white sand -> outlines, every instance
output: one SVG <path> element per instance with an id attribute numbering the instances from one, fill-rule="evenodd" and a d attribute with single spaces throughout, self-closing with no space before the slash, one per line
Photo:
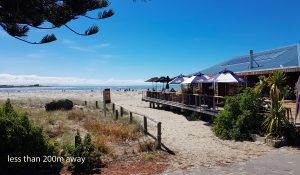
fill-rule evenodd
<path id="1" fill-rule="evenodd" d="M 246 160 L 250 158 L 256 157 L 262 154 L 266 151 L 272 150 L 272 148 L 265 145 L 252 142 L 244 142 L 224 141 L 215 137 L 209 126 L 203 125 L 206 123 L 202 121 L 189 121 L 183 116 L 167 111 L 149 108 L 149 103 L 143 102 L 141 100 L 141 92 L 122 92 L 114 91 L 111 96 L 113 102 L 126 108 L 126 109 L 146 115 L 158 121 L 162 121 L 162 142 L 168 147 L 176 153 L 171 162 L 174 169 L 181 168 L 223 165 L 235 162 Z M 67 98 L 72 100 L 87 101 L 94 101 L 103 99 L 100 91 L 68 91 L 64 92 L 60 91 L 38 91 L 36 92 L 26 92 L 4 93 L 0 93 L 0 99 L 4 100 L 8 97 L 13 100 L 20 100 L 32 103 L 39 102 L 41 106 L 46 102 L 55 99 L 63 99 Z"/>

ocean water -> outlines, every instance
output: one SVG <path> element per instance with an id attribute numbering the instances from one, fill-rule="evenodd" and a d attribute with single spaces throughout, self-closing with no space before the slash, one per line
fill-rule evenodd
<path id="1" fill-rule="evenodd" d="M 51 91 L 72 90 L 103 90 L 109 88 L 107 89 L 116 90 L 140 90 L 145 90 L 154 88 L 155 89 L 160 90 L 164 87 L 163 86 L 162 84 L 153 84 L 155 85 L 149 84 L 151 85 L 146 85 L 126 86 L 64 86 L 44 87 L 26 87 L 6 88 L 0 88 L 0 92 L 17 92 L 36 91 Z M 176 90 L 180 88 L 180 85 L 175 84 L 171 84 L 170 87 L 170 88 L 174 88 Z"/>

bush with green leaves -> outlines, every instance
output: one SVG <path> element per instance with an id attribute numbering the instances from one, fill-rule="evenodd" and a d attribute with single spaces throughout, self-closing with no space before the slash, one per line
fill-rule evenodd
<path id="1" fill-rule="evenodd" d="M 51 174 L 59 173 L 61 166 L 62 166 L 60 162 L 56 163 L 47 163 L 43 162 L 43 156 L 52 156 L 57 155 L 57 151 L 55 147 L 44 134 L 42 128 L 36 126 L 30 122 L 26 114 L 22 114 L 13 109 L 9 99 L 8 99 L 5 104 L 1 107 L 0 112 L 0 168 L 2 173 L 7 172 L 11 173 L 26 172 L 36 173 L 41 172 L 47 172 Z M 35 157 L 40 157 L 41 162 L 32 163 L 24 162 L 23 159 L 24 156 Z M 20 158 L 18 163 L 8 162 L 8 156 Z"/>
<path id="2" fill-rule="evenodd" d="M 295 97 L 294 89 L 291 87 L 287 85 L 286 85 L 283 90 L 284 98 L 286 100 L 293 100 L 297 97 Z"/>
<path id="3" fill-rule="evenodd" d="M 218 137 L 222 139 L 232 139 L 241 141 L 246 140 L 251 140 L 251 134 L 255 133 L 259 134 L 262 132 L 261 127 L 264 118 L 263 117 L 260 112 L 261 108 L 261 100 L 253 90 L 247 87 L 243 92 L 234 96 L 226 97 L 225 105 L 224 110 L 220 112 L 217 116 L 214 121 L 214 125 L 213 130 Z"/>
<path id="4" fill-rule="evenodd" d="M 97 164 L 101 163 L 100 158 L 100 154 L 97 154 L 95 150 L 95 147 L 92 142 L 91 136 L 90 134 L 86 134 L 82 141 L 79 131 L 77 129 L 77 132 L 75 136 L 75 143 L 74 147 L 70 150 L 69 150 L 74 157 L 84 157 L 85 159 L 84 163 L 78 162 L 74 162 L 73 164 L 74 168 L 74 172 L 88 172 L 95 168 L 96 164 Z"/>

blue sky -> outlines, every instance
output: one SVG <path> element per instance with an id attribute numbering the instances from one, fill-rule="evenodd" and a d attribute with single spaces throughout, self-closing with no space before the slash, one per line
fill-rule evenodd
<path id="1" fill-rule="evenodd" d="M 168 75 L 172 76 L 195 72 L 221 62 L 235 56 L 247 54 L 249 50 L 260 51 L 292 44 L 300 42 L 299 0 L 253 0 L 249 1 L 237 0 L 229 0 L 225 1 L 217 0 L 153 0 L 146 2 L 127 0 L 111 0 L 111 8 L 117 13 L 111 18 L 100 21 L 95 21 L 81 18 L 68 24 L 79 31 L 83 31 L 89 26 L 97 23 L 100 27 L 100 32 L 94 36 L 86 37 L 77 36 L 64 28 L 51 31 L 47 30 L 31 30 L 28 39 L 37 40 L 47 33 L 55 33 L 59 41 L 43 45 L 29 45 L 6 35 L 3 31 L 0 31 L 0 72 L 2 80 L 0 84 L 7 83 L 13 84 L 17 78 L 19 83 L 37 82 L 62 83 L 66 81 L 81 84 L 141 84 L 142 80 L 155 76 Z M 92 11 L 89 15 L 96 14 Z"/>

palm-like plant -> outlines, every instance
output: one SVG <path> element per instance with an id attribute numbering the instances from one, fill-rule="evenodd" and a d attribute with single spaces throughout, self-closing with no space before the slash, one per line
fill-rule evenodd
<path id="1" fill-rule="evenodd" d="M 281 101 L 279 100 L 283 99 L 284 90 L 284 86 L 286 82 L 286 76 L 284 72 L 282 71 L 275 71 L 272 76 L 270 76 L 267 80 L 268 85 L 270 88 L 270 96 L 272 100 L 272 103 L 276 101 Z"/>
<path id="2" fill-rule="evenodd" d="M 271 107 L 266 113 L 266 118 L 263 124 L 267 131 L 268 135 L 274 138 L 278 138 L 282 137 L 284 130 L 283 132 L 284 125 L 285 127 L 288 123 L 288 121 L 285 114 L 286 114 L 286 111 L 284 107 L 283 106 L 284 99 L 280 100 L 282 101 L 275 101 L 273 102 Z"/>
<path id="3" fill-rule="evenodd" d="M 268 87 L 270 88 L 271 108 L 267 111 L 266 116 L 266 118 L 264 122 L 264 125 L 267 131 L 271 137 L 273 137 L 277 138 L 282 136 L 283 134 L 283 128 L 287 125 L 288 121 L 286 117 L 286 111 L 283 105 L 284 101 L 283 92 L 284 94 L 284 87 L 286 80 L 286 76 L 284 72 L 282 71 L 275 71 L 272 76 L 268 77 L 267 80 Z"/>
<path id="4" fill-rule="evenodd" d="M 256 84 L 254 88 L 254 91 L 258 94 L 262 94 L 263 90 L 267 87 L 268 87 L 267 77 L 263 76 L 259 76 L 259 82 L 257 83 Z"/>

